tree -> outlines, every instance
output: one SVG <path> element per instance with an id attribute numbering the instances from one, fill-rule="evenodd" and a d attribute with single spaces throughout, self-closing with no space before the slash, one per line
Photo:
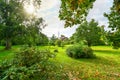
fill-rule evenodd
<path id="1" fill-rule="evenodd" d="M 38 45 L 48 45 L 49 40 L 48 39 L 48 38 L 45 34 L 41 33 L 40 34 L 37 38 L 38 38 L 37 46 Z"/>
<path id="2" fill-rule="evenodd" d="M 61 0 L 61 6 L 59 11 L 59 15 L 60 19 L 65 21 L 65 27 L 70 27 L 74 25 L 81 24 L 85 19 L 90 9 L 92 8 L 93 4 L 96 0 Z M 114 0 L 114 4 L 113 2 L 116 11 L 119 12 L 119 16 L 120 14 L 120 0 Z"/>
<path id="3" fill-rule="evenodd" d="M 70 42 L 69 38 L 64 35 L 62 35 L 61 34 L 60 39 L 62 42 L 63 47 L 65 45 L 71 44 L 70 43 Z"/>
<path id="4" fill-rule="evenodd" d="M 58 47 L 61 47 L 62 45 L 61 46 L 62 42 L 60 39 L 57 39 L 55 43 Z"/>
<path id="5" fill-rule="evenodd" d="M 114 30 L 117 31 L 115 30 L 120 30 L 120 15 L 116 10 L 114 6 L 111 8 L 111 12 L 108 14 L 105 13 L 104 16 L 108 18 L 109 22 L 109 26 L 107 27 L 112 28 L 113 32 Z"/>
<path id="6" fill-rule="evenodd" d="M 53 34 L 49 41 L 49 44 L 55 46 L 55 43 L 57 39 L 55 35 Z"/>
<path id="7" fill-rule="evenodd" d="M 79 41 L 86 40 L 88 45 L 89 46 L 90 46 L 95 43 L 96 43 L 100 40 L 101 36 L 101 29 L 98 25 L 98 23 L 93 20 L 89 21 L 91 22 L 87 22 L 87 21 L 82 24 L 77 28 L 75 33 L 74 36 L 76 42 L 81 42 Z"/>
<path id="8" fill-rule="evenodd" d="M 85 19 L 90 9 L 91 7 L 92 9 L 93 3 L 95 0 L 61 0 L 61 5 L 60 9 L 59 14 L 60 19 L 65 21 L 65 27 L 69 27 L 70 25 L 70 27 L 74 25 L 81 24 Z"/>
<path id="9" fill-rule="evenodd" d="M 114 0 L 114 5 L 116 9 L 116 11 L 120 13 L 120 0 Z"/>
<path id="10" fill-rule="evenodd" d="M 114 49 L 118 49 L 120 46 L 120 32 L 111 32 L 109 31 L 107 35 L 108 40 L 113 43 L 112 44 L 112 45 Z"/>
<path id="11" fill-rule="evenodd" d="M 120 30 L 120 13 L 116 8 L 116 4 L 117 4 L 118 8 L 120 7 L 118 6 L 120 2 L 119 1 L 117 0 L 115 0 L 116 2 L 114 2 L 114 4 L 111 9 L 111 12 L 108 14 L 105 13 L 104 16 L 108 18 L 109 22 L 109 26 L 108 27 L 112 29 L 108 32 L 107 37 L 108 38 L 110 42 L 112 42 L 113 47 L 116 48 L 120 47 L 120 37 L 119 39 L 120 35 L 120 32 L 119 34 Z M 118 1 L 118 2 L 119 3 L 115 3 L 117 2 Z"/>
<path id="12" fill-rule="evenodd" d="M 11 0 L 9 2 L 9 4 L 3 1 L 3 0 L 1 1 L 0 2 L 0 25 L 1 23 L 0 28 L 1 35 L 0 35 L 2 39 L 4 39 L 6 42 L 6 49 L 10 49 L 11 47 L 11 40 L 14 35 L 16 35 L 16 31 L 18 34 L 17 29 L 17 27 L 20 27 L 19 23 L 21 23 L 21 21 L 23 18 L 21 16 L 22 14 L 24 18 L 24 15 L 25 17 L 24 13 L 23 9 L 24 10 L 22 5 L 21 4 Z M 20 13 L 18 13 L 19 10 Z M 21 12 L 21 15 L 20 14 Z"/>
<path id="13" fill-rule="evenodd" d="M 39 42 L 39 37 L 42 36 L 41 31 L 42 30 L 41 26 L 44 26 L 42 27 L 47 26 L 43 24 L 43 21 L 45 21 L 41 18 L 33 18 L 32 21 L 29 22 L 26 26 L 27 26 L 25 32 L 26 32 L 24 36 L 25 37 L 25 41 L 27 42 L 24 42 L 30 46 L 35 45 Z"/>
<path id="14" fill-rule="evenodd" d="M 0 35 L 1 39 L 5 40 L 6 44 L 5 50 L 6 49 L 10 49 L 11 47 L 11 43 L 12 45 L 11 41 L 13 38 L 14 37 L 23 33 L 23 28 L 24 29 L 26 29 L 26 27 L 30 26 L 39 27 L 37 26 L 41 27 L 42 23 L 43 24 L 40 19 L 42 18 L 38 18 L 34 15 L 30 15 L 29 13 L 29 15 L 25 12 L 24 7 L 25 4 L 28 4 L 33 3 L 31 4 L 35 5 L 36 10 L 39 6 L 40 2 L 40 0 L 33 0 L 33 2 L 30 2 L 32 0 L 7 0 L 9 1 L 5 0 L 6 1 L 2 0 L 0 2 Z M 24 30 L 24 31 L 28 31 L 29 30 Z"/>

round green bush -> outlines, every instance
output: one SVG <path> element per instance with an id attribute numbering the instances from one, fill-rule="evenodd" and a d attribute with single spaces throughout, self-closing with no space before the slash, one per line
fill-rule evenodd
<path id="1" fill-rule="evenodd" d="M 94 56 L 93 51 L 90 47 L 81 45 L 74 45 L 72 46 L 71 46 L 66 49 L 66 53 L 69 57 L 76 58 L 91 58 L 95 57 L 95 54 Z"/>

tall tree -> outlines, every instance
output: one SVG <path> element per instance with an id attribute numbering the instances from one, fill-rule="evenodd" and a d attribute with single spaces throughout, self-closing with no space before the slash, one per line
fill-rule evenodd
<path id="1" fill-rule="evenodd" d="M 57 39 L 57 37 L 53 34 L 49 41 L 49 44 L 55 46 L 55 43 Z"/>
<path id="2" fill-rule="evenodd" d="M 120 46 L 120 32 L 119 31 L 113 32 L 109 31 L 107 34 L 107 40 L 108 38 L 109 42 L 112 42 L 112 45 L 114 49 L 118 49 Z"/>
<path id="3" fill-rule="evenodd" d="M 11 42 L 12 38 L 16 36 L 21 34 L 23 30 L 24 29 L 29 26 L 37 26 L 37 27 L 42 25 L 43 24 L 41 20 L 41 18 L 36 18 L 36 16 L 34 15 L 27 14 L 24 8 L 25 5 L 28 4 L 33 3 L 31 4 L 35 5 L 36 10 L 37 9 L 40 3 L 40 0 L 33 0 L 33 2 L 30 1 L 32 0 L 1 0 L 0 3 L 0 35 L 1 39 L 5 40 L 6 41 L 6 45 L 5 49 L 10 49 L 11 47 Z"/>
<path id="4" fill-rule="evenodd" d="M 92 9 L 93 3 L 95 0 L 61 0 L 62 4 L 61 2 L 60 12 L 59 10 L 59 15 L 60 19 L 65 21 L 65 27 L 69 27 L 68 26 L 70 27 L 74 25 L 81 24 L 85 19 L 90 9 L 91 7 Z"/>
<path id="5" fill-rule="evenodd" d="M 111 29 L 108 34 L 107 37 L 108 38 L 110 42 L 112 42 L 113 47 L 116 48 L 120 47 L 120 11 L 117 10 L 119 9 L 115 9 L 120 7 L 118 6 L 120 2 L 117 0 L 114 1 L 118 1 L 118 3 L 114 2 L 114 4 L 111 9 L 111 12 L 108 14 L 105 13 L 104 16 L 108 18 L 109 22 L 109 26 L 107 27 L 111 28 Z M 117 8 L 116 6 L 117 3 Z"/>
<path id="6" fill-rule="evenodd" d="M 95 43 L 99 42 L 99 41 L 101 37 L 101 29 L 98 25 L 98 23 L 93 20 L 89 21 L 91 22 L 87 22 L 87 21 L 82 24 L 77 28 L 75 33 L 74 36 L 76 42 L 78 42 L 82 40 L 86 40 L 88 45 L 89 46 L 90 46 Z"/>
<path id="7" fill-rule="evenodd" d="M 16 35 L 16 32 L 19 32 L 16 30 L 18 26 L 19 27 L 20 27 L 19 22 L 20 24 L 23 19 L 22 16 L 25 17 L 23 6 L 21 4 L 14 1 L 9 1 L 9 3 L 4 1 L 5 0 L 1 0 L 0 3 L 0 24 L 1 24 L 0 28 L 1 32 L 0 31 L 1 35 L 0 33 L 2 40 L 3 38 L 6 42 L 6 49 L 10 49 L 11 47 L 11 41 L 12 37 Z"/>
<path id="8" fill-rule="evenodd" d="M 113 6 L 111 9 L 111 12 L 109 14 L 105 13 L 104 16 L 108 18 L 109 22 L 109 26 L 107 27 L 112 28 L 113 31 L 120 30 L 120 13 L 116 11 L 116 9 L 114 5 Z"/>
<path id="9" fill-rule="evenodd" d="M 85 19 L 90 9 L 92 8 L 93 4 L 96 0 L 61 0 L 61 6 L 59 11 L 59 15 L 60 19 L 65 21 L 65 27 L 69 27 L 68 26 L 70 27 L 74 25 L 81 24 Z M 119 11 L 119 16 L 120 14 L 120 0 L 114 0 L 114 4 L 113 2 L 115 8 L 118 13 Z"/>

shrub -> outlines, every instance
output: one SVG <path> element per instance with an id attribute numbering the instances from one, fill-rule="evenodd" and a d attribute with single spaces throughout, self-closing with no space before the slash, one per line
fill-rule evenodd
<path id="1" fill-rule="evenodd" d="M 55 44 L 59 47 L 61 47 L 62 41 L 58 39 L 59 40 L 56 40 Z"/>
<path id="2" fill-rule="evenodd" d="M 112 43 L 113 49 L 119 49 L 120 45 L 120 43 L 117 41 L 115 41 Z"/>
<path id="3" fill-rule="evenodd" d="M 55 49 L 54 52 L 59 52 L 58 49 Z"/>
<path id="4" fill-rule="evenodd" d="M 68 78 L 66 74 L 62 71 L 61 67 L 57 66 L 55 62 L 51 61 L 51 58 L 55 57 L 54 56 L 54 54 L 51 54 L 49 50 L 46 50 L 42 51 L 35 48 L 24 48 L 19 51 L 21 52 L 17 52 L 15 55 L 14 59 L 12 61 L 8 62 L 9 61 L 3 62 L 3 63 L 0 67 L 0 80 L 52 80 L 50 79 L 55 80 L 60 80 L 65 78 L 66 79 Z"/>
<path id="5" fill-rule="evenodd" d="M 90 47 L 81 45 L 76 45 L 68 47 L 66 51 L 67 55 L 73 58 L 91 58 L 95 57 L 95 54 L 94 56 L 93 51 Z"/>

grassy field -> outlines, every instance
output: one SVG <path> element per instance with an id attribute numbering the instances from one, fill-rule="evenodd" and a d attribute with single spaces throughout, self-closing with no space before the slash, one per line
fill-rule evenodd
<path id="1" fill-rule="evenodd" d="M 58 53 L 56 53 L 57 55 L 55 59 L 53 60 L 62 65 L 63 65 L 63 69 L 68 72 L 68 74 L 71 79 L 72 80 L 120 80 L 120 49 L 118 50 L 111 49 L 113 48 L 109 46 L 96 46 L 92 47 L 94 51 L 94 53 L 97 57 L 94 59 L 74 59 L 67 56 L 65 52 L 67 46 L 63 48 L 59 47 L 50 47 L 46 46 L 48 47 L 38 47 L 41 49 L 49 49 L 53 52 L 56 49 L 58 49 Z M 11 59 L 13 56 L 14 52 L 18 51 L 19 47 L 20 46 L 16 46 L 11 49 L 13 50 L 5 51 L 3 49 L 3 47 L 0 47 L 0 62 L 4 61 L 6 59 Z"/>

